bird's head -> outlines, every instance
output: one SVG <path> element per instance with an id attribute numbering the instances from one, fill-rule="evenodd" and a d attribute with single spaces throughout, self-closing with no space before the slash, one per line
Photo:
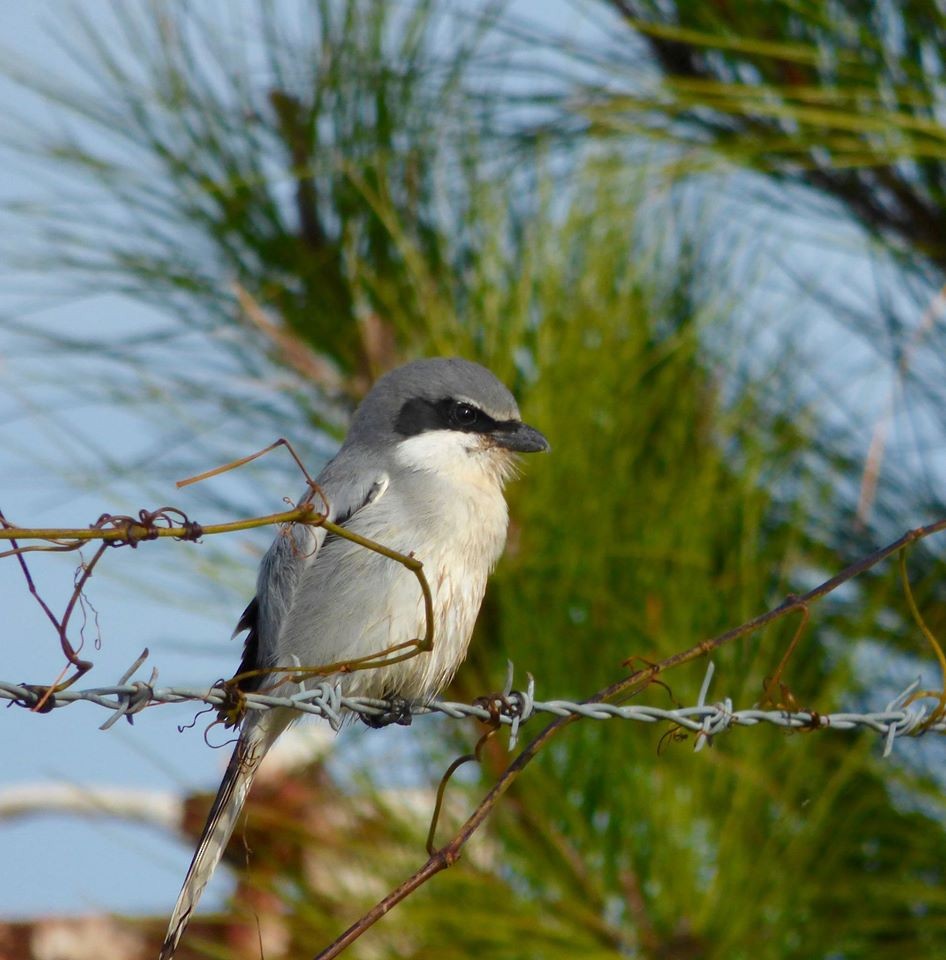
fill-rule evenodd
<path id="1" fill-rule="evenodd" d="M 501 485 L 515 470 L 516 454 L 549 451 L 548 441 L 538 430 L 522 422 L 516 401 L 508 389 L 485 367 L 460 358 L 433 358 L 410 362 L 379 379 L 357 410 L 347 442 L 389 449 L 398 464 L 409 469 L 434 472 L 465 482 L 494 482 Z"/>

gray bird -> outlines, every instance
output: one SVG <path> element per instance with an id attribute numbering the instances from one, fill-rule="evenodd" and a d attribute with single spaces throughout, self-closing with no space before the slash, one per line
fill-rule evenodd
<path id="1" fill-rule="evenodd" d="M 433 650 L 392 665 L 325 678 L 340 681 L 344 694 L 419 703 L 433 698 L 452 677 L 464 658 L 489 575 L 502 553 L 509 518 L 502 488 L 515 471 L 516 454 L 549 450 L 548 442 L 540 432 L 522 422 L 513 395 L 488 369 L 466 360 L 438 358 L 414 361 L 383 376 L 360 404 L 341 449 L 316 479 L 329 505 L 328 519 L 390 548 L 420 558 L 433 596 L 434 624 Z M 305 667 L 359 658 L 425 635 L 425 607 L 417 577 L 400 563 L 313 526 L 297 525 L 276 538 L 260 565 L 256 596 L 244 613 L 235 632 L 248 631 L 238 674 L 274 666 Z M 247 715 L 174 909 L 160 956 L 171 959 L 203 890 L 222 855 L 264 755 L 296 715 L 283 708 Z M 276 674 L 242 679 L 241 689 L 280 684 Z"/>

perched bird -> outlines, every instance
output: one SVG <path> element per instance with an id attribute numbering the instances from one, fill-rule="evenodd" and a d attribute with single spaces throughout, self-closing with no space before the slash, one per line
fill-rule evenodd
<path id="1" fill-rule="evenodd" d="M 464 659 L 488 578 L 505 545 L 508 515 L 502 489 L 515 470 L 516 454 L 549 450 L 545 436 L 523 422 L 511 392 L 486 368 L 462 359 L 435 358 L 411 362 L 381 377 L 357 409 L 343 447 L 317 478 L 333 522 L 385 546 L 420 559 L 432 593 L 434 616 L 433 649 L 395 664 L 318 679 L 339 680 L 345 695 L 414 702 L 430 700 L 447 684 Z M 256 596 L 244 613 L 235 632 L 248 631 L 238 675 L 269 667 L 309 667 L 363 657 L 426 634 L 425 603 L 416 576 L 402 564 L 317 527 L 298 524 L 276 538 L 260 565 Z M 171 958 L 203 890 L 222 855 L 264 755 L 296 715 L 283 708 L 247 715 L 173 912 L 160 957 Z M 240 681 L 242 688 L 278 686 L 285 674 L 251 676 Z"/>

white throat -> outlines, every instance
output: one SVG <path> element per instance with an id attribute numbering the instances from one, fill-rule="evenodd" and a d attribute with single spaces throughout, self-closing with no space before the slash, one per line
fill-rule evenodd
<path id="1" fill-rule="evenodd" d="M 399 442 L 395 448 L 394 456 L 398 465 L 409 470 L 429 473 L 461 488 L 478 488 L 501 494 L 506 481 L 516 473 L 516 462 L 513 453 L 497 445 L 489 436 L 453 430 L 429 430 Z"/>

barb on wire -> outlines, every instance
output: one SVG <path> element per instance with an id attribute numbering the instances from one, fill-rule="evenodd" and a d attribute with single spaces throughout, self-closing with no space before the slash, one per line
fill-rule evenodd
<path id="1" fill-rule="evenodd" d="M 135 689 L 132 694 L 120 697 L 121 704 L 112 715 L 98 728 L 103 731 L 109 729 L 123 716 L 127 717 L 129 724 L 133 724 L 133 714 L 139 712 L 150 703 L 154 684 L 159 674 L 155 666 L 148 682 L 137 681 L 130 684 Z M 147 646 L 140 655 L 124 673 L 118 682 L 118 686 L 125 686 L 134 674 L 143 664 L 149 654 Z"/>

